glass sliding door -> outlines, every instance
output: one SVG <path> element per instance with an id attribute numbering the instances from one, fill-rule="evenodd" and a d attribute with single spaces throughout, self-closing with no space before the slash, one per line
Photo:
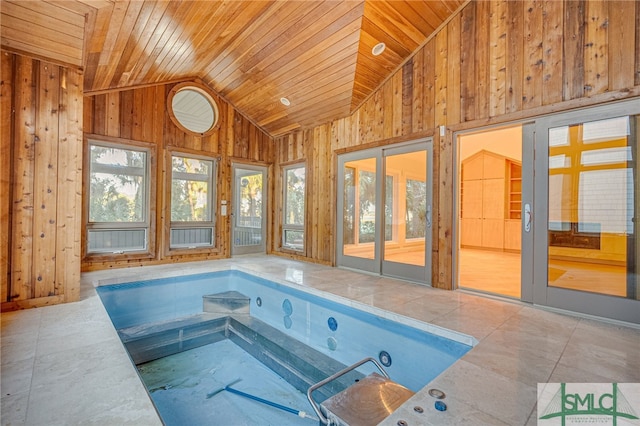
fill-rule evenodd
<path id="1" fill-rule="evenodd" d="M 431 169 L 431 141 L 424 141 L 386 148 L 380 148 L 347 154 L 339 156 L 339 190 L 338 207 L 338 265 L 424 283 L 430 283 L 431 265 L 431 194 L 432 190 Z"/>
<path id="2" fill-rule="evenodd" d="M 457 268 L 457 287 L 521 299 L 523 295 L 522 259 L 523 255 L 523 204 L 531 179 L 527 171 L 527 151 L 523 149 L 523 141 L 529 127 L 518 124 L 514 126 L 491 129 L 478 132 L 459 134 L 457 140 L 457 245 L 455 256 Z"/>
<path id="3" fill-rule="evenodd" d="M 339 238 L 339 261 L 341 265 L 376 273 L 380 272 L 378 256 L 377 233 L 379 229 L 376 208 L 381 195 L 378 190 L 377 178 L 379 163 L 377 150 L 373 152 L 367 151 L 344 155 L 339 158 L 340 167 L 339 184 L 342 189 L 342 195 L 338 201 L 338 205 Z"/>
<path id="4" fill-rule="evenodd" d="M 232 255 L 255 253 L 264 253 L 266 249 L 266 205 L 267 171 L 266 167 L 241 164 L 233 164 L 233 188 L 234 198 L 232 220 Z"/>
<path id="5" fill-rule="evenodd" d="M 535 233 L 534 302 L 549 306 L 631 322 L 640 323 L 640 300 L 637 276 L 638 254 L 636 225 L 638 221 L 638 128 L 640 102 L 634 101 L 541 119 L 536 123 L 536 151 L 548 155 L 536 155 Z"/>
<path id="6" fill-rule="evenodd" d="M 382 271 L 383 275 L 405 278 L 420 282 L 427 282 L 430 277 L 430 264 L 425 257 L 431 254 L 431 233 L 432 214 L 431 209 L 431 199 L 432 183 L 429 178 L 432 160 L 425 146 L 411 146 L 389 149 L 384 151 L 384 171 L 385 175 L 384 194 L 384 238 Z"/>

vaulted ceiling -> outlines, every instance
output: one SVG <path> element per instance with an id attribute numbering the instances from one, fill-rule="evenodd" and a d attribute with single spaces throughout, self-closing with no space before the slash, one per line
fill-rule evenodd
<path id="1" fill-rule="evenodd" d="M 1 5 L 1 32 L 3 48 L 76 66 L 84 70 L 84 91 L 90 93 L 165 82 L 199 78 L 255 123 L 274 136 L 348 116 L 394 71 L 417 49 L 423 45 L 439 26 L 468 0 L 434 0 L 260 1 L 238 0 L 225 1 L 107 0 L 2 0 Z M 373 47 L 380 42 L 387 44 L 384 52 L 377 57 L 372 54 Z M 279 101 L 284 96 L 291 101 L 287 108 Z"/>

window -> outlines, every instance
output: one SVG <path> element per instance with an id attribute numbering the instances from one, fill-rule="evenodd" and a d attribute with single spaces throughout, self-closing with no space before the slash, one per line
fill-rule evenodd
<path id="1" fill-rule="evenodd" d="M 304 243 L 305 203 L 305 193 L 306 183 L 305 178 L 306 170 L 304 166 L 296 165 L 283 168 L 284 194 L 283 236 L 283 247 L 297 251 L 304 251 Z"/>
<path id="2" fill-rule="evenodd" d="M 191 82 L 185 82 L 176 85 L 170 92 L 168 96 L 168 109 L 169 117 L 176 126 L 188 134 L 200 137 L 210 135 L 215 131 L 219 116 L 217 104 L 205 86 Z"/>
<path id="3" fill-rule="evenodd" d="M 170 248 L 184 248 L 213 247 L 215 234 L 214 221 L 214 184 L 213 179 L 216 169 L 216 163 L 213 159 L 189 155 L 173 154 L 171 158 L 171 211 Z"/>
<path id="4" fill-rule="evenodd" d="M 115 145 L 99 142 L 89 141 L 89 178 L 90 182 L 87 233 L 87 253 L 118 253 L 147 250 L 149 237 L 149 185 L 150 151 L 144 148 Z"/>
<path id="5" fill-rule="evenodd" d="M 406 178 L 406 192 L 405 227 L 406 239 L 424 238 L 427 230 L 426 218 L 427 212 L 427 191 L 426 182 L 421 180 Z"/>

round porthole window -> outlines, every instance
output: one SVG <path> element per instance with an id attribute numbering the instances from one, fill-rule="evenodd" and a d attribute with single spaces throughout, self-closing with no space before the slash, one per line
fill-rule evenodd
<path id="1" fill-rule="evenodd" d="M 218 109 L 215 101 L 205 88 L 193 83 L 182 83 L 175 86 L 171 91 L 168 98 L 168 109 L 171 119 L 176 126 L 187 133 L 198 136 L 206 136 L 214 131 L 218 118 Z"/>

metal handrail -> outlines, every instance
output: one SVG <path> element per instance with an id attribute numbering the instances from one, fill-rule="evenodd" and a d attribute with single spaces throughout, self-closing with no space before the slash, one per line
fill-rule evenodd
<path id="1" fill-rule="evenodd" d="M 390 379 L 390 377 L 379 363 L 373 357 L 368 357 L 344 369 L 309 387 L 307 393 L 307 397 L 320 420 L 323 424 L 328 425 L 329 423 L 329 419 L 323 415 L 318 404 L 313 400 L 312 393 L 313 392 L 323 386 L 336 379 L 368 362 L 373 362 L 382 374 L 388 379 Z"/>

